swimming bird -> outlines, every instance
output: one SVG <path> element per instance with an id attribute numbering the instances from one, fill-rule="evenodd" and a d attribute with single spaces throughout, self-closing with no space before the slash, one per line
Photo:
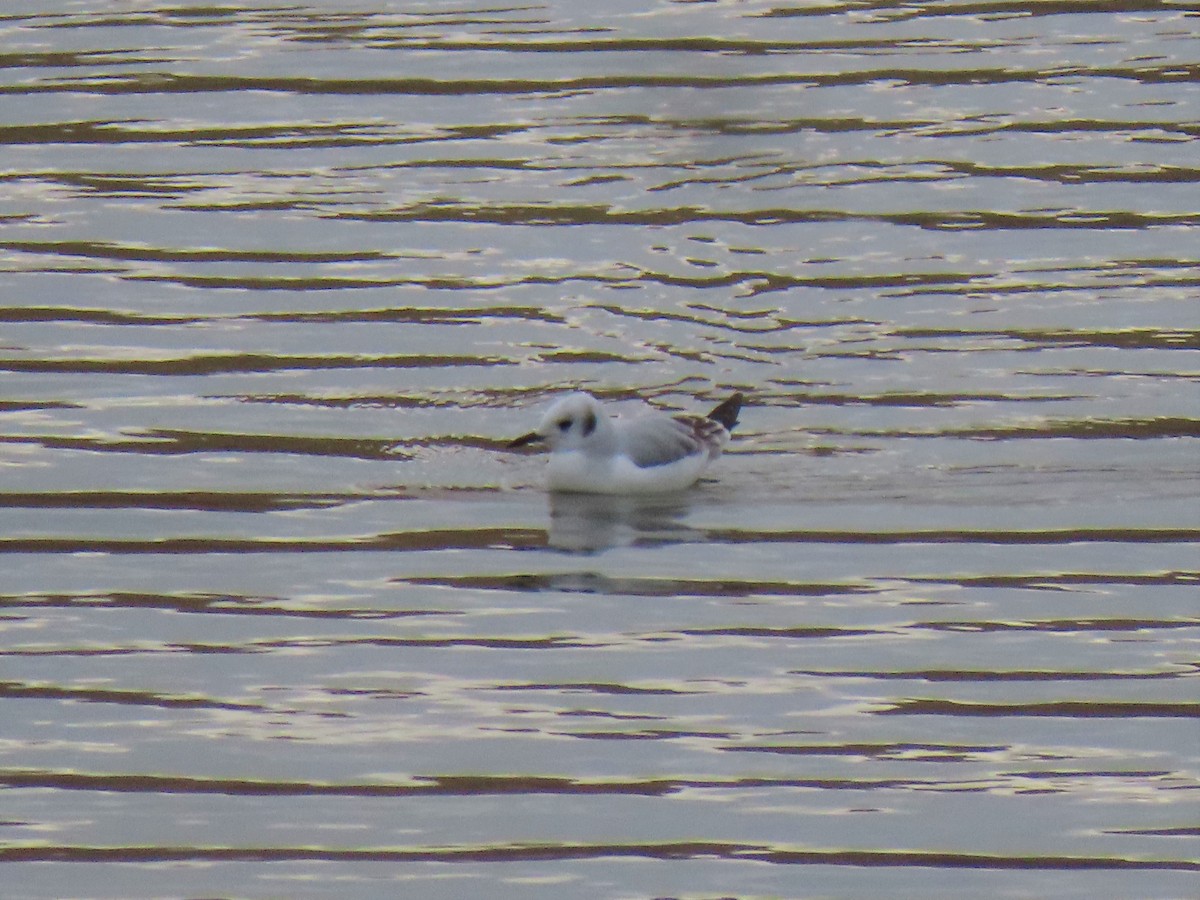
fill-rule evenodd
<path id="1" fill-rule="evenodd" d="M 745 397 L 736 392 L 705 416 L 677 415 L 655 412 L 628 419 L 613 417 L 599 400 L 585 392 L 574 392 L 558 400 L 549 408 L 537 429 L 508 443 L 510 449 L 533 445 L 547 446 L 551 452 L 548 468 L 548 485 L 551 490 L 607 494 L 657 493 L 682 490 L 693 484 L 728 443 Z"/>

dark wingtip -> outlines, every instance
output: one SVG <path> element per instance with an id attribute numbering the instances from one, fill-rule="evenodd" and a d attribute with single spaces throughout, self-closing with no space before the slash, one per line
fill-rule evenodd
<path id="1" fill-rule="evenodd" d="M 725 427 L 730 433 L 738 423 L 738 416 L 745 397 L 741 392 L 736 392 L 708 413 L 707 418 L 716 421 Z"/>

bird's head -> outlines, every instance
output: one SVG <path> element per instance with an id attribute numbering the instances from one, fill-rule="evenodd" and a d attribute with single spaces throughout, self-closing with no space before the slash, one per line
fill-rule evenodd
<path id="1" fill-rule="evenodd" d="M 563 449 L 580 449 L 595 441 L 594 435 L 608 432 L 608 416 L 596 398 L 584 392 L 575 392 L 559 399 L 548 409 L 536 430 L 513 440 L 507 445 L 510 449 L 522 447 L 543 445 L 552 450 Z"/>

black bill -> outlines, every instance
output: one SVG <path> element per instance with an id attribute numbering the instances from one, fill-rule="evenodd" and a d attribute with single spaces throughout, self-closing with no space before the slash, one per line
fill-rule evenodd
<path id="1" fill-rule="evenodd" d="M 544 440 L 543 436 L 535 432 L 531 432 L 521 436 L 509 442 L 506 446 L 507 449 L 515 449 L 539 443 Z"/>

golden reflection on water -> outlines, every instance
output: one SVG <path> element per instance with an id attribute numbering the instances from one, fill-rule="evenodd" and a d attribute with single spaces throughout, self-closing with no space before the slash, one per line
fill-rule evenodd
<path id="1" fill-rule="evenodd" d="M 399 881 L 425 896 L 655 895 L 1188 896 L 1198 867 L 1183 806 L 1196 786 L 1196 326 L 1195 15 L 1175 2 L 782 6 L 758 3 L 481 8 L 44 8 L 2 17 L 0 268 L 0 524 L 0 781 L 6 797 L 0 856 L 13 896 L 159 896 L 164 880 L 186 895 L 277 894 L 281 878 L 315 895 L 379 897 Z M 540 464 L 501 451 L 530 407 L 573 386 L 670 410 L 737 389 L 749 396 L 737 442 L 696 491 L 670 498 L 545 496 Z"/>

